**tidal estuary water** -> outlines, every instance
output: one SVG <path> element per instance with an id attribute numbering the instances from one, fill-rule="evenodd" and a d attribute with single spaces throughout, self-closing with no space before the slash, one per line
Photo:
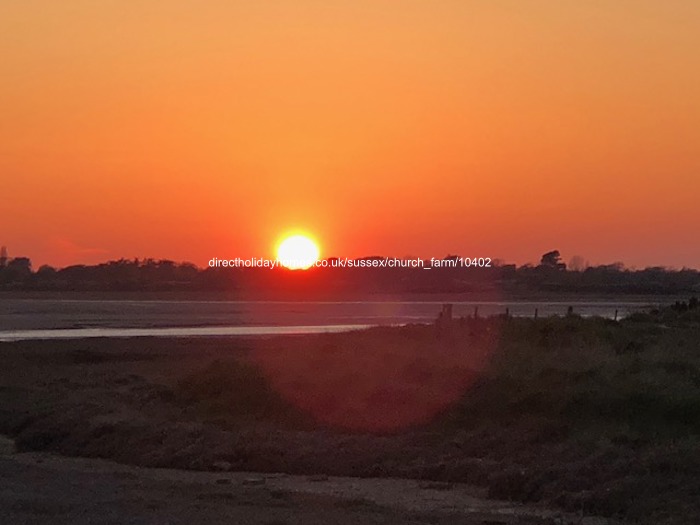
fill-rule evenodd
<path id="1" fill-rule="evenodd" d="M 327 302 L 236 301 L 104 300 L 16 299 L 1 298 L 0 303 L 0 340 L 57 339 L 92 337 L 174 337 L 294 334 L 344 331 L 364 328 L 369 326 L 432 322 L 441 308 L 442 301 L 373 301 Z M 584 302 L 530 301 L 486 302 L 452 302 L 454 317 L 473 316 L 476 310 L 480 316 L 501 315 L 508 309 L 511 316 L 534 316 L 536 310 L 540 317 L 566 314 L 570 305 L 575 313 L 583 316 L 622 317 L 651 306 L 650 301 L 616 301 L 605 300 Z"/>

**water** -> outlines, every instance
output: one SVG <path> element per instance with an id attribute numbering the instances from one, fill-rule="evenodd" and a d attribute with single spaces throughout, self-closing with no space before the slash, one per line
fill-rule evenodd
<path id="1" fill-rule="evenodd" d="M 30 340 L 77 339 L 103 337 L 115 338 L 136 337 L 198 337 L 268 335 L 306 334 L 315 333 L 333 333 L 364 329 L 372 325 L 327 325 L 325 326 L 239 326 L 205 327 L 157 328 L 93 328 L 36 330 L 0 331 L 0 342 Z"/>
<path id="2" fill-rule="evenodd" d="M 311 333 L 352 330 L 369 326 L 432 322 L 441 308 L 441 301 L 279 302 L 275 301 L 159 301 L 10 299 L 0 299 L 0 340 L 100 337 L 165 336 L 209 336 Z M 606 301 L 583 302 L 521 301 L 499 302 L 452 302 L 454 317 L 472 316 L 476 307 L 481 317 L 505 313 L 506 307 L 512 316 L 533 316 L 536 308 L 540 317 L 565 314 L 571 305 L 575 313 L 585 316 L 614 317 L 616 310 L 619 318 L 649 307 L 649 301 Z"/>

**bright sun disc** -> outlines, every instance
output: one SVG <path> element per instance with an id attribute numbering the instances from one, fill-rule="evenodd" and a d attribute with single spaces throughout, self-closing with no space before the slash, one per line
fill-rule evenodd
<path id="1" fill-rule="evenodd" d="M 303 235 L 293 235 L 283 240 L 277 248 L 277 260 L 284 266 L 290 269 L 306 269 L 313 265 L 319 258 L 319 249 L 315 242 L 309 238 Z"/>

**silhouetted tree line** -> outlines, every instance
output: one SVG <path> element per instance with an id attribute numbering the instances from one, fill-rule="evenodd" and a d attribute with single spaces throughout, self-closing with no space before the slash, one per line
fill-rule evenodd
<path id="1" fill-rule="evenodd" d="M 75 291 L 218 291 L 268 295 L 353 294 L 463 293 L 483 296 L 487 294 L 522 296 L 540 293 L 662 294 L 700 293 L 700 272 L 691 269 L 671 270 L 661 267 L 631 270 L 618 263 L 569 271 L 556 250 L 543 255 L 539 265 L 496 264 L 491 267 L 439 267 L 427 271 L 421 268 L 314 268 L 304 271 L 293 271 L 282 268 L 199 268 L 192 264 L 150 259 L 122 259 L 92 266 L 74 265 L 59 269 L 44 265 L 34 271 L 29 258 L 4 259 L 0 265 L 0 290 Z"/>

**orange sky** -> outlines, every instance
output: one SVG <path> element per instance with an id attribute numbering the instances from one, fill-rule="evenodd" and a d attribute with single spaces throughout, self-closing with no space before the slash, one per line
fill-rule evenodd
<path id="1" fill-rule="evenodd" d="M 60 266 L 122 257 L 156 257 L 205 263 L 210 257 L 269 256 L 280 232 L 301 227 L 317 235 L 325 255 L 487 256 L 520 263 L 538 260 L 541 253 L 558 247 L 566 260 L 577 253 L 595 264 L 620 260 L 635 265 L 700 266 L 700 3 L 695 0 L 558 1 L 372 0 L 182 1 L 26 0 L 0 2 L 0 240 L 13 254 Z"/>

